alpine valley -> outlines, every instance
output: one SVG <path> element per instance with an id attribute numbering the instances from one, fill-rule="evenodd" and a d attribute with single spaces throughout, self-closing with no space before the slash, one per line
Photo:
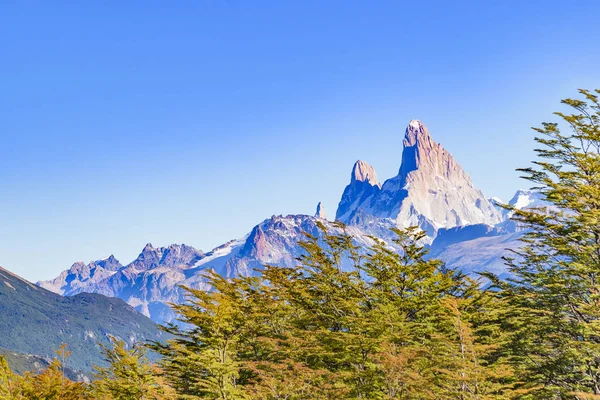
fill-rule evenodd
<path id="1" fill-rule="evenodd" d="M 425 240 L 430 249 L 430 255 L 444 261 L 448 266 L 473 275 L 480 271 L 490 271 L 501 275 L 506 271 L 502 258 L 509 250 L 519 245 L 520 229 L 509 219 L 510 213 L 499 205 L 499 200 L 486 198 L 448 151 L 434 141 L 425 125 L 415 119 L 409 123 L 404 135 L 402 157 L 398 174 L 382 183 L 378 179 L 374 168 L 360 159 L 353 166 L 349 183 L 344 190 L 335 215 L 335 221 L 343 222 L 346 227 L 327 219 L 324 207 L 319 203 L 315 216 L 303 215 L 273 216 L 256 225 L 246 236 L 226 243 L 206 253 L 191 246 L 175 244 L 165 247 L 157 247 L 147 244 L 136 259 L 124 265 L 113 256 L 88 263 L 77 262 L 53 280 L 37 282 L 39 286 L 64 296 L 73 296 L 83 293 L 95 293 L 123 300 L 140 312 L 158 323 L 171 322 L 175 317 L 168 304 L 185 301 L 185 293 L 181 286 L 207 290 L 206 271 L 213 271 L 223 276 L 251 275 L 265 265 L 290 266 L 303 251 L 298 245 L 305 232 L 317 236 L 321 235 L 320 223 L 333 232 L 340 232 L 344 229 L 352 235 L 357 244 L 371 244 L 374 236 L 390 244 L 392 227 L 405 228 L 417 224 L 427 235 Z M 544 206 L 538 194 L 530 191 L 518 191 L 509 204 L 517 208 Z"/>

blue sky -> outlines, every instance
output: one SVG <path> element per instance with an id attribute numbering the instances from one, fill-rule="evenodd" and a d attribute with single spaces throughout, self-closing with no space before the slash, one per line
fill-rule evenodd
<path id="1" fill-rule="evenodd" d="M 600 53 L 598 49 L 600 2 L 503 1 L 467 2 L 205 0 L 201 1 L 75 2 L 3 2 L 0 6 L 0 138 L 0 265 L 32 280 L 52 278 L 78 260 L 90 261 L 113 254 L 124 263 L 131 261 L 148 241 L 156 246 L 182 242 L 207 251 L 229 239 L 241 237 L 260 221 L 274 214 L 311 213 L 321 200 L 332 217 L 355 160 L 362 158 L 374 166 L 381 181 L 398 173 L 403 132 L 410 119 L 420 119 L 461 164 L 486 195 L 508 199 L 517 188 L 526 187 L 514 170 L 532 160 L 533 135 L 529 127 L 551 119 L 560 99 L 576 95 L 576 88 L 600 88 Z"/>

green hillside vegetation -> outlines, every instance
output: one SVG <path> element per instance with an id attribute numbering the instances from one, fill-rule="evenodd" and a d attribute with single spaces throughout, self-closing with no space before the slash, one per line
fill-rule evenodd
<path id="1" fill-rule="evenodd" d="M 0 347 L 22 354 L 33 354 L 50 359 L 62 343 L 67 343 L 72 354 L 68 367 L 88 373 L 92 371 L 94 365 L 102 363 L 101 343 L 109 344 L 109 334 L 129 342 L 134 341 L 159 340 L 164 336 L 151 320 L 140 314 L 120 299 L 110 298 L 96 294 L 82 294 L 71 297 L 64 297 L 41 288 L 15 275 L 0 267 Z"/>
<path id="2" fill-rule="evenodd" d="M 116 338 L 101 348 L 105 361 L 89 384 L 72 382 L 61 372 L 69 353 L 62 347 L 57 358 L 41 373 L 20 375 L 12 373 L 0 357 L 0 399 L 148 399 L 295 400 L 372 399 L 441 400 L 536 399 L 569 400 L 600 399 L 600 104 L 596 92 L 581 91 L 584 100 L 564 100 L 574 114 L 556 114 L 566 122 L 568 129 L 562 132 L 557 124 L 547 123 L 537 130 L 539 147 L 534 167 L 521 170 L 526 178 L 533 182 L 553 207 L 514 211 L 514 219 L 527 228 L 522 247 L 507 261 L 512 277 L 506 281 L 485 273 L 491 284 L 486 287 L 428 256 L 421 242 L 424 234 L 415 228 L 395 231 L 399 253 L 378 241 L 368 249 L 357 249 L 349 234 L 330 234 L 322 224 L 323 239 L 308 235 L 302 245 L 305 252 L 294 269 L 267 266 L 258 276 L 226 279 L 211 273 L 212 292 L 188 289 L 189 303 L 174 306 L 184 324 L 162 327 L 171 336 L 164 342 L 152 341 L 146 346 L 163 355 L 156 366 L 150 362 L 141 346 L 130 347 Z M 353 270 L 342 269 L 342 259 L 354 261 Z"/>

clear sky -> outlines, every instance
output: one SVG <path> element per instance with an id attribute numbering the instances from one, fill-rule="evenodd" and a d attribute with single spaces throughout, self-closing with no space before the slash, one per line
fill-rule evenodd
<path id="1" fill-rule="evenodd" d="M 438 1 L 336 1 L 181 0 L 175 1 L 4 1 L 0 6 L 0 265 L 31 280 L 52 278 L 78 260 L 90 261 L 113 254 L 124 263 L 132 261 L 148 241 L 157 246 L 182 242 L 207 251 L 229 239 L 241 237 L 259 222 L 274 214 L 313 213 L 319 200 L 332 217 L 355 160 L 363 159 L 374 166 L 381 181 L 396 174 L 400 163 L 402 134 L 411 118 L 423 120 L 435 138 L 451 152 L 485 194 L 508 200 L 516 189 L 527 186 L 514 170 L 532 160 L 533 135 L 529 127 L 551 119 L 562 98 L 576 95 L 576 88 L 600 88 L 599 1 Z"/>

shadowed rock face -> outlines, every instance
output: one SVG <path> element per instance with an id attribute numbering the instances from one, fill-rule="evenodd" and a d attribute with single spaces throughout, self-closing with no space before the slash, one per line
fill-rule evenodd
<path id="1" fill-rule="evenodd" d="M 433 239 L 439 229 L 483 223 L 493 225 L 503 220 L 501 214 L 472 183 L 471 179 L 446 150 L 433 140 L 426 126 L 419 121 L 412 120 L 406 130 L 403 142 L 402 160 L 398 175 L 386 181 L 382 186 L 358 187 L 353 179 L 346 189 L 336 215 L 337 219 L 348 224 L 361 226 L 366 229 L 379 219 L 392 219 L 397 227 L 403 228 L 413 225 L 418 225 Z"/>

